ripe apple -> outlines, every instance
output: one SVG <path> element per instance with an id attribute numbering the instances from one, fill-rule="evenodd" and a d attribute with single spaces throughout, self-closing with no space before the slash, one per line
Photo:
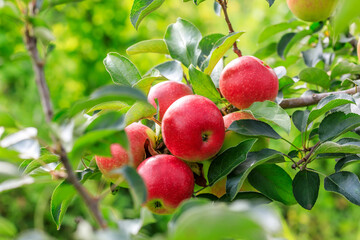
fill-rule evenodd
<path id="1" fill-rule="evenodd" d="M 190 167 L 181 160 L 171 155 L 162 154 L 160 155 L 156 155 L 147 159 L 140 164 L 137 169 L 138 173 L 143 179 L 147 189 L 147 200 L 145 204 L 148 208 L 151 211 L 158 214 L 171 214 L 183 200 L 189 199 L 192 195 L 194 187 L 194 177 Z"/>
<path id="2" fill-rule="evenodd" d="M 253 103 L 258 101 L 275 100 L 278 92 L 279 84 L 278 79 L 274 71 L 262 61 L 255 57 L 251 56 L 243 56 L 233 60 L 226 66 L 221 74 L 219 84 L 220 90 L 222 94 L 231 104 L 240 109 L 248 108 Z"/>
<path id="3" fill-rule="evenodd" d="M 162 126 L 162 134 L 164 142 L 167 147 L 172 154 L 181 159 L 194 162 L 208 159 L 214 156 L 220 149 L 224 140 L 225 130 L 221 112 L 212 101 L 202 96 L 196 95 L 188 95 L 176 100 L 168 109 L 163 117 Z"/>
<path id="4" fill-rule="evenodd" d="M 124 129 L 128 138 L 131 153 L 133 161 L 133 166 L 136 167 L 145 159 L 146 155 L 144 146 L 146 139 L 149 139 L 151 145 L 155 148 L 155 133 L 148 127 L 140 123 L 133 123 L 128 126 Z M 124 165 L 129 164 L 129 155 L 125 149 L 119 144 L 114 143 L 110 145 L 110 150 L 112 157 L 95 156 L 95 159 L 100 171 L 101 171 L 105 178 L 111 181 L 115 181 L 121 176 L 118 174 L 111 173 L 111 171 Z"/>
<path id="5" fill-rule="evenodd" d="M 164 117 L 163 116 L 170 105 L 175 101 L 180 98 L 184 96 L 193 94 L 191 88 L 186 85 L 182 83 L 171 81 L 167 81 L 157 84 L 150 89 L 148 96 L 148 101 L 157 109 L 157 105 L 154 99 L 158 99 L 160 120 Z"/>
<path id="6" fill-rule="evenodd" d="M 329 17 L 330 17 L 335 8 L 338 1 L 339 0 L 287 0 L 287 3 L 289 8 L 294 15 L 300 19 L 305 21 L 314 22 L 325 20 Z"/>
<path id="7" fill-rule="evenodd" d="M 241 142 L 247 139 L 254 138 L 254 137 L 242 135 L 232 131 L 227 131 L 225 134 L 225 138 L 224 143 L 220 151 L 219 152 L 221 153 L 230 148 L 236 146 Z M 231 125 L 233 121 L 244 119 L 251 119 L 255 120 L 254 116 L 251 113 L 242 111 L 237 111 L 239 112 L 234 112 L 227 115 L 223 117 L 224 121 L 224 124 L 226 129 Z M 269 144 L 269 140 L 267 138 L 263 137 L 258 137 L 258 139 L 250 150 L 250 151 L 254 152 L 255 151 L 259 151 L 264 148 L 267 148 Z"/>

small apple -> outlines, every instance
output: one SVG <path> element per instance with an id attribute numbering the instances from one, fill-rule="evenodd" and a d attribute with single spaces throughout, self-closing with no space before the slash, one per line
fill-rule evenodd
<path id="1" fill-rule="evenodd" d="M 236 146 L 241 142 L 247 139 L 253 138 L 255 137 L 242 135 L 232 131 L 227 131 L 225 134 L 225 138 L 224 143 L 220 151 L 219 152 L 221 153 L 230 148 Z M 239 112 L 234 112 L 227 115 L 223 117 L 224 121 L 224 124 L 226 129 L 230 126 L 233 121 L 244 119 L 251 119 L 255 120 L 254 116 L 251 113 L 242 111 L 237 111 Z M 269 141 L 267 138 L 263 137 L 258 137 L 258 139 L 250 150 L 251 152 L 258 151 L 269 146 Z"/>
<path id="2" fill-rule="evenodd" d="M 203 161 L 212 157 L 217 154 L 223 144 L 225 132 L 224 123 L 221 112 L 212 101 L 202 96 L 196 95 L 188 95 L 176 100 L 168 109 L 163 117 L 162 126 L 162 134 L 164 142 L 167 147 L 172 154 L 181 159 L 194 162 L 199 161 Z"/>
<path id="3" fill-rule="evenodd" d="M 148 99 L 149 103 L 153 105 L 156 109 L 157 107 L 155 100 L 156 99 L 158 100 L 159 108 L 159 115 L 160 115 L 159 119 L 161 120 L 166 111 L 171 104 L 178 99 L 184 96 L 188 95 L 192 95 L 193 93 L 190 87 L 182 83 L 171 81 L 166 81 L 157 84 L 151 88 L 148 95 Z"/>
<path id="4" fill-rule="evenodd" d="M 144 146 L 147 139 L 149 139 L 151 145 L 155 148 L 155 133 L 148 127 L 140 123 L 133 123 L 128 126 L 124 129 L 128 138 L 129 143 L 133 161 L 133 166 L 136 167 L 145 159 L 146 155 Z M 115 181 L 121 176 L 118 174 L 111 173 L 111 171 L 124 165 L 129 164 L 129 156 L 126 150 L 119 144 L 114 143 L 110 145 L 110 150 L 112 157 L 95 156 L 95 159 L 100 171 L 101 171 L 105 178 L 111 181 Z"/>
<path id="5" fill-rule="evenodd" d="M 287 0 L 287 3 L 289 8 L 294 15 L 300 19 L 305 21 L 314 22 L 325 20 L 329 17 L 330 17 L 335 8 L 338 1 L 339 0 Z"/>
<path id="6" fill-rule="evenodd" d="M 278 92 L 279 84 L 278 79 L 274 71 L 262 61 L 252 56 L 242 56 L 231 61 L 224 69 L 221 74 L 219 84 L 220 90 L 222 94 L 231 104 L 240 109 L 245 109 L 252 105 L 252 103 L 259 101 L 271 100 L 275 100 Z"/>
<path id="7" fill-rule="evenodd" d="M 147 159 L 140 164 L 137 169 L 138 173 L 143 179 L 147 189 L 147 200 L 145 204 L 148 208 L 151 211 L 158 214 L 171 214 L 181 202 L 191 197 L 193 193 L 194 185 L 194 177 L 190 167 L 181 160 L 171 155 L 160 154 L 162 155 L 156 155 Z"/>

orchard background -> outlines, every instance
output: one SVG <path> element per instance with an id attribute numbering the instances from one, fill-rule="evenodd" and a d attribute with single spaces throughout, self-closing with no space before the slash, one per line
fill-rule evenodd
<path id="1" fill-rule="evenodd" d="M 138 54 L 125 50 L 136 43 L 144 40 L 164 38 L 168 26 L 177 22 L 179 18 L 192 23 L 201 33 L 203 37 L 214 33 L 228 34 L 229 30 L 220 7 L 211 0 L 201 1 L 196 5 L 192 1 L 168 0 L 143 19 L 136 30 L 130 20 L 133 1 L 0 1 L 0 127 L 0 234 L 0 239 L 106 239 L 169 239 L 179 239 L 189 228 L 183 221 L 197 219 L 196 228 L 201 232 L 211 232 L 212 236 L 223 236 L 225 227 L 220 223 L 240 219 L 245 224 L 234 227 L 234 234 L 241 239 L 251 238 L 257 232 L 288 239 L 360 239 L 360 184 L 356 177 L 351 183 L 340 182 L 344 196 L 324 190 L 324 178 L 335 173 L 335 160 L 347 157 L 345 167 L 341 171 L 351 172 L 353 177 L 360 174 L 357 162 L 360 158 L 359 117 L 354 115 L 353 121 L 344 123 L 342 117 L 327 125 L 324 130 L 337 129 L 339 125 L 348 125 L 347 129 L 330 137 L 332 142 L 347 138 L 331 149 L 326 147 L 308 166 L 320 173 L 320 189 L 316 203 L 310 211 L 301 207 L 290 194 L 293 189 L 280 193 L 280 200 L 259 207 L 269 207 L 265 210 L 241 205 L 245 202 L 228 202 L 225 206 L 200 197 L 194 198 L 175 214 L 166 216 L 154 215 L 139 206 L 144 192 L 136 184 L 131 188 L 118 188 L 110 194 L 110 184 L 103 179 L 92 159 L 95 153 L 110 144 L 97 137 L 74 150 L 73 143 L 85 136 L 82 111 L 94 106 L 81 105 L 97 89 L 107 85 L 115 86 L 102 61 L 109 52 L 116 52 L 129 58 L 143 76 L 155 66 L 171 59 L 166 54 L 146 53 L 150 48 Z M 356 53 L 356 44 L 360 30 L 360 21 L 355 10 L 360 8 L 356 0 L 348 0 L 344 8 L 336 7 L 336 17 L 324 22 L 308 23 L 297 19 L 290 11 L 285 0 L 266 1 L 229 0 L 227 9 L 229 18 L 235 31 L 240 32 L 237 44 L 243 55 L 255 55 L 277 71 L 282 88 L 277 102 L 284 98 L 298 98 L 310 90 L 316 93 L 348 90 L 359 84 L 360 65 Z M 297 110 L 316 110 L 316 104 L 306 107 L 286 109 L 286 114 L 293 117 L 287 121 L 282 112 L 280 124 L 275 117 L 261 116 L 266 110 L 259 111 L 258 115 L 284 138 L 298 147 L 302 146 L 300 128 L 308 137 L 323 119 L 332 115 L 327 111 L 359 114 L 359 93 L 328 100 L 325 110 L 318 106 L 320 114 L 309 130 L 305 132 L 303 113 L 292 114 Z M 70 183 L 55 195 L 57 186 L 68 176 L 61 163 L 69 155 L 73 168 L 81 172 L 78 177 L 91 195 L 103 197 L 97 206 L 107 226 L 106 230 L 100 230 L 98 222 L 93 218 L 87 202 L 75 192 Z M 37 88 L 29 46 L 35 37 L 38 41 L 37 50 L 40 54 L 55 116 L 50 122 L 44 114 Z M 282 140 L 271 139 L 269 148 L 290 156 L 297 162 L 301 159 L 292 146 Z M 299 169 L 292 169 L 293 162 L 283 155 L 283 162 L 277 163 L 293 180 Z M 223 53 L 225 65 L 237 56 L 229 45 Z M 215 211 L 216 222 L 205 222 L 200 216 Z M 262 189 L 257 186 L 268 198 L 272 198 L 276 188 Z M 259 210 L 264 214 L 265 224 L 269 229 L 258 223 Z M 309 147 L 316 145 L 319 138 L 314 131 Z M 138 180 L 135 173 L 128 169 L 130 183 Z M 48 149 L 57 148 L 60 143 L 65 148 L 53 153 Z M 129 98 L 142 98 L 134 89 Z M 144 124 L 154 127 L 154 122 L 143 119 Z M 186 66 L 182 65 L 185 73 L 192 83 Z M 5 143 L 8 136 L 13 136 L 10 145 Z M 270 111 L 281 110 L 277 103 Z M 291 124 L 291 131 L 284 130 L 286 124 Z M 118 99 L 123 98 L 120 83 Z M 249 223 L 257 225 L 252 228 L 244 226 Z M 113 129 L 115 135 L 124 129 Z M 252 198 L 245 203 L 257 203 Z M 246 208 L 245 213 L 235 208 Z M 35 14 L 30 13 L 35 5 Z M 43 164 L 52 162 L 48 167 Z M 280 222 L 281 228 L 275 226 Z"/>

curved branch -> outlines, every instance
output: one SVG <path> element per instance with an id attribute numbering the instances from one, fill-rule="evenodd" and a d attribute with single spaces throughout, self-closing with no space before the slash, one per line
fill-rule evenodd
<path id="1" fill-rule="evenodd" d="M 53 117 L 53 110 L 50 97 L 49 89 L 45 79 L 44 68 L 45 63 L 41 59 L 37 47 L 37 38 L 31 35 L 29 22 L 27 22 L 25 26 L 25 44 L 29 53 L 31 57 L 34 71 L 36 84 L 38 88 L 39 93 L 46 121 L 50 123 Z M 56 145 L 57 143 L 60 160 L 65 168 L 67 173 L 67 181 L 71 183 L 85 202 L 88 208 L 102 229 L 108 227 L 99 209 L 98 200 L 94 198 L 78 180 L 73 170 L 69 160 L 66 152 L 60 141 L 53 136 L 52 137 Z M 29 3 L 30 14 L 34 15 L 37 13 L 36 6 L 36 0 Z"/>
<path id="2" fill-rule="evenodd" d="M 230 21 L 227 11 L 227 0 L 217 0 L 217 1 L 220 5 L 222 8 L 224 14 L 225 20 L 228 26 L 229 32 L 230 33 L 235 32 Z M 241 51 L 242 50 L 238 49 L 236 41 L 235 41 L 233 45 L 233 49 L 234 53 L 236 53 L 240 58 L 242 55 Z"/>
<path id="3" fill-rule="evenodd" d="M 290 108 L 295 108 L 309 106 L 317 104 L 320 100 L 328 96 L 334 94 L 332 95 L 340 94 L 344 93 L 352 95 L 357 93 L 360 92 L 360 88 L 359 87 L 355 87 L 350 89 L 342 91 L 314 94 L 310 96 L 307 96 L 298 98 L 294 98 L 284 99 L 280 104 L 281 107 L 285 109 Z"/>

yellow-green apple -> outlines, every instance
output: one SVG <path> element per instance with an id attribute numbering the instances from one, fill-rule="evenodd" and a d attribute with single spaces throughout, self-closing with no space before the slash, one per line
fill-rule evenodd
<path id="1" fill-rule="evenodd" d="M 294 15 L 300 19 L 306 21 L 313 22 L 325 20 L 329 17 L 330 17 L 335 8 L 338 1 L 339 0 L 287 0 L 287 3 L 289 8 Z"/>
<path id="2" fill-rule="evenodd" d="M 250 138 L 254 138 L 255 137 L 242 135 L 232 131 L 227 131 L 226 130 L 224 143 L 220 151 L 220 153 L 228 149 L 229 148 L 236 146 L 241 142 L 245 140 Z M 229 128 L 229 127 L 234 121 L 244 119 L 251 119 L 255 120 L 254 116 L 251 113 L 242 111 L 237 111 L 239 112 L 234 112 L 227 115 L 223 117 L 224 121 L 225 129 Z M 258 137 L 258 139 L 253 146 L 250 151 L 259 151 L 264 148 L 267 148 L 269 144 L 269 140 L 266 138 L 262 137 Z"/>
<path id="3" fill-rule="evenodd" d="M 172 154 L 181 159 L 194 162 L 199 161 L 203 161 L 212 157 L 217 154 L 223 144 L 225 132 L 224 123 L 221 112 L 212 101 L 202 96 L 196 95 L 188 95 L 176 100 L 166 111 L 162 121 L 162 134 L 164 142 L 167 147 Z"/>
<path id="4" fill-rule="evenodd" d="M 138 166 L 137 171 L 144 181 L 147 191 L 147 200 L 145 204 L 150 211 L 159 214 L 171 214 L 181 202 L 191 197 L 194 189 L 194 177 L 190 167 L 181 160 L 171 155 L 162 154 L 160 155 L 156 155 L 145 160 Z"/>
<path id="5" fill-rule="evenodd" d="M 171 81 L 166 81 L 157 84 L 150 89 L 148 96 L 148 100 L 156 109 L 157 107 L 157 103 L 156 105 L 155 99 L 157 99 L 159 107 L 159 119 L 161 120 L 166 111 L 171 104 L 178 99 L 184 96 L 193 94 L 191 88 L 186 85 L 182 83 Z"/>
<path id="6" fill-rule="evenodd" d="M 222 94 L 231 104 L 240 109 L 245 109 L 252 105 L 252 103 L 259 101 L 259 102 L 267 100 L 275 100 L 278 92 L 279 84 L 278 79 L 274 71 L 262 61 L 255 57 L 251 56 L 242 56 L 231 61 L 224 69 L 221 74 L 219 84 L 220 90 Z"/>
<path id="7" fill-rule="evenodd" d="M 146 156 L 145 147 L 145 143 L 147 139 L 149 139 L 151 146 L 155 148 L 155 133 L 148 127 L 140 123 L 133 123 L 125 128 L 125 130 L 128 140 L 130 146 L 130 150 L 132 158 L 132 166 L 136 167 L 144 160 Z M 99 168 L 105 178 L 111 181 L 116 181 L 120 176 L 121 174 L 111 173 L 112 170 L 119 168 L 127 164 L 131 164 L 129 155 L 127 151 L 119 144 L 114 143 L 110 145 L 110 150 L 112 157 L 96 156 L 95 157 L 96 162 Z"/>

